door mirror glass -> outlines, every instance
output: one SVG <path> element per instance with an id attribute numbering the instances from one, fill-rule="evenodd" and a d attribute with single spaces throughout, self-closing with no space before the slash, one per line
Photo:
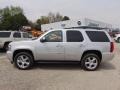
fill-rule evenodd
<path id="1" fill-rule="evenodd" d="M 40 38 L 40 42 L 42 42 L 42 43 L 46 42 L 46 38 L 44 36 L 41 40 Z"/>

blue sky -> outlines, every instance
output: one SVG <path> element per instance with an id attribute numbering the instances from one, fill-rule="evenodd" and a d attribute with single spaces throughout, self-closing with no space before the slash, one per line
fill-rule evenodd
<path id="1" fill-rule="evenodd" d="M 59 12 L 63 15 L 66 15 L 71 17 L 71 19 L 87 18 L 98 20 L 110 23 L 115 25 L 119 25 L 120 27 L 120 10 L 119 12 L 120 6 L 120 0 L 0 0 L 0 8 L 4 8 L 4 7 L 13 5 L 14 6 L 21 6 L 19 7 L 23 8 L 24 12 L 28 19 L 34 21 L 38 18 L 43 15 L 47 15 L 50 12 L 55 12 L 53 13 Z"/>

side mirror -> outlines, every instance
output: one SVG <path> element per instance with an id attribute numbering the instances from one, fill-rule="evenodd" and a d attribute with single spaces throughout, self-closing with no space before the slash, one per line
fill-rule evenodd
<path id="1" fill-rule="evenodd" d="M 44 36 L 41 40 L 40 38 L 40 42 L 42 42 L 42 43 L 46 42 L 46 38 Z"/>

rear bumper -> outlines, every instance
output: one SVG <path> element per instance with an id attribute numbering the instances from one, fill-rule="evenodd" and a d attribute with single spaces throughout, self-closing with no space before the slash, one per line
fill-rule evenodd
<path id="1" fill-rule="evenodd" d="M 111 61 L 114 57 L 114 53 L 103 53 L 102 60 L 103 61 Z"/>
<path id="2" fill-rule="evenodd" d="M 11 51 L 7 51 L 7 56 L 11 63 L 13 63 L 13 53 Z"/>

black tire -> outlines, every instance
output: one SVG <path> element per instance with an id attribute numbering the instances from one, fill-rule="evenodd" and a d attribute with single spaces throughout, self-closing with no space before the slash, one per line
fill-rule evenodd
<path id="1" fill-rule="evenodd" d="M 22 70 L 26 70 L 31 68 L 34 62 L 33 59 L 33 57 L 30 53 L 26 52 L 21 52 L 17 54 L 16 54 L 14 58 L 14 64 L 16 68 L 17 66 L 17 68 Z M 25 55 L 28 59 L 25 61 L 21 60 L 23 59 L 20 60 L 20 58 L 22 55 L 24 59 Z M 24 61 L 24 66 L 26 61 L 26 63 L 30 63 L 28 64 L 29 65 L 25 64 L 28 65 L 23 68 L 24 67 L 20 66 L 20 63 L 23 64 Z"/>
<path id="2" fill-rule="evenodd" d="M 118 37 L 117 42 L 120 43 L 120 38 L 119 39 Z"/>
<path id="3" fill-rule="evenodd" d="M 9 43 L 5 43 L 4 48 L 5 52 L 6 50 L 7 52 L 8 48 Z"/>
<path id="4" fill-rule="evenodd" d="M 96 71 L 94 70 L 98 69 L 99 66 L 101 61 L 99 57 L 95 54 L 93 54 L 87 53 L 89 54 L 85 54 L 82 59 L 81 62 L 81 68 L 88 71 Z M 92 61 L 92 59 L 93 58 L 96 60 Z M 89 59 L 88 58 L 90 58 L 90 62 Z M 92 64 L 93 64 L 93 65 L 92 66 Z M 90 67 L 91 67 L 91 68 L 90 69 Z"/>

